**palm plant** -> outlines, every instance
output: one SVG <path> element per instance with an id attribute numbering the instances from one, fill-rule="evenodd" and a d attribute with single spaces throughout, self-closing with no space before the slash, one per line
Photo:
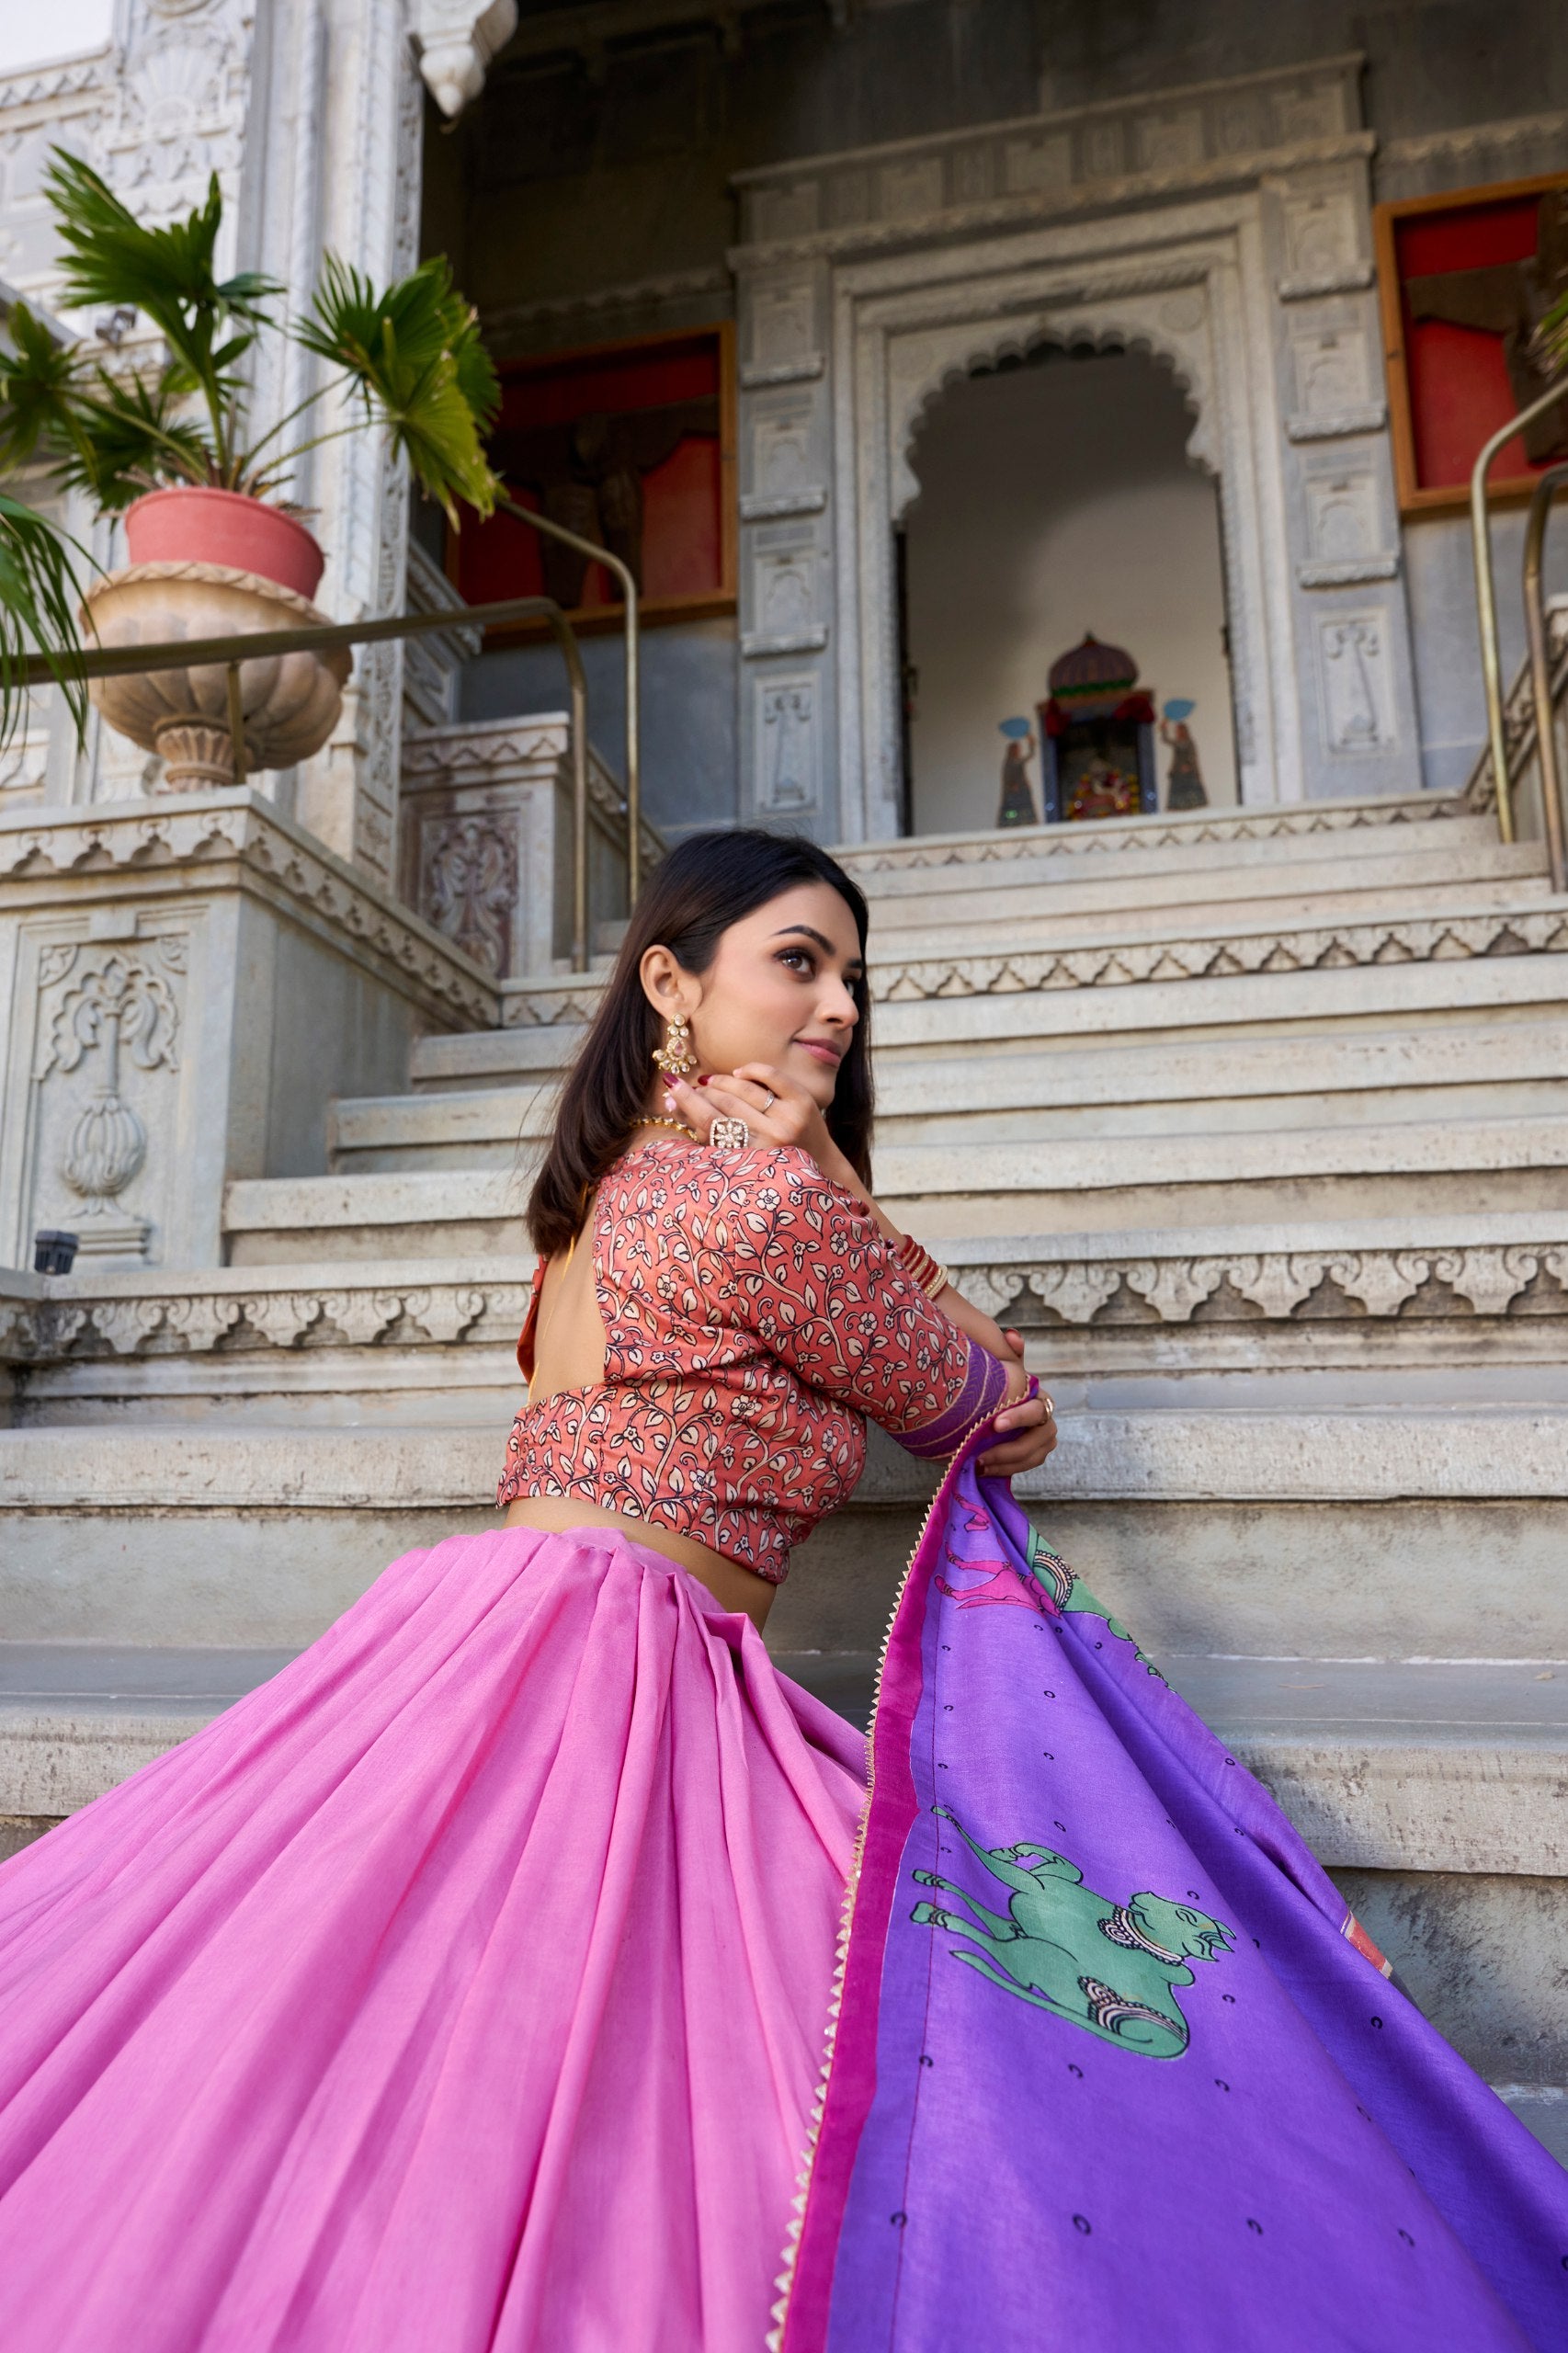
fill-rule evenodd
<path id="1" fill-rule="evenodd" d="M 1537 324 L 1532 340 L 1544 371 L 1549 375 L 1568 368 L 1568 294 L 1564 294 L 1546 312 Z"/>
<path id="2" fill-rule="evenodd" d="M 162 340 L 161 356 L 144 367 L 123 371 L 81 345 L 64 347 L 24 302 L 14 303 L 8 322 L 13 349 L 0 352 L 0 476 L 41 464 L 58 489 L 83 493 L 99 515 L 115 514 L 148 490 L 181 484 L 208 485 L 288 506 L 284 489 L 304 451 L 373 424 L 384 427 L 423 488 L 459 523 L 459 501 L 488 516 L 502 490 L 484 456 L 483 438 L 498 408 L 499 386 L 471 306 L 453 287 L 446 260 L 435 256 L 381 292 L 357 270 L 327 255 L 309 312 L 301 319 L 280 317 L 281 287 L 252 271 L 220 279 L 215 260 L 223 211 L 217 178 L 187 220 L 153 227 L 139 222 L 87 165 L 56 148 L 44 184 L 63 247 L 62 297 L 67 307 L 142 313 Z M 81 722 L 84 708 L 74 606 L 81 592 L 74 563 L 85 551 L 43 515 L 0 494 L 0 743 L 16 724 L 23 659 L 41 652 Z M 262 335 L 282 333 L 328 364 L 325 379 L 268 431 L 248 439 L 245 360 Z M 290 441 L 312 409 L 331 395 L 348 396 L 352 412 Z"/>

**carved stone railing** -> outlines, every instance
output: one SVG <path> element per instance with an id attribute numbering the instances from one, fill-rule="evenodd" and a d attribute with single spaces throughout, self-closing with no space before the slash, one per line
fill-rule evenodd
<path id="1" fill-rule="evenodd" d="M 1410 1221 L 1408 1238 L 1370 1240 L 1354 1226 L 1301 1229 L 1301 1247 L 1267 1247 L 1289 1238 L 1281 1230 L 1260 1230 L 1251 1248 L 1245 1233 L 1078 1237 L 1058 1256 L 1050 1241 L 959 1245 L 949 1254 L 955 1279 L 972 1303 L 1060 1347 L 1073 1332 L 1102 1339 L 1123 1330 L 1147 1348 L 1162 1326 L 1176 1335 L 1300 1327 L 1304 1336 L 1375 1325 L 1452 1326 L 1456 1339 L 1483 1322 L 1524 1334 L 1542 1321 L 1568 1318 L 1568 1219 L 1512 1212 L 1500 1218 Z M 0 1272 L 0 1364 L 40 1369 L 88 1360 L 264 1350 L 497 1348 L 509 1358 L 527 1302 L 529 1261 L 332 1264 L 314 1273 L 299 1266 L 221 1268 L 188 1274 L 84 1272 L 50 1279 Z"/>
<path id="2" fill-rule="evenodd" d="M 567 716 L 549 713 L 429 729 L 405 738 L 400 806 L 402 888 L 405 898 L 427 922 L 503 983 L 549 972 L 566 957 L 571 942 L 572 805 Z M 606 945 L 607 928 L 626 914 L 626 814 L 620 785 L 590 746 L 588 780 L 590 936 Z M 645 820 L 641 826 L 642 872 L 663 855 L 663 840 Z"/>
<path id="3" fill-rule="evenodd" d="M 833 855 L 858 876 L 966 865 L 1039 860 L 1080 862 L 1115 857 L 1119 853 L 1342 833 L 1393 824 L 1426 824 L 1466 813 L 1459 796 L 1419 793 L 1250 808 L 1225 808 L 1104 820 L 1089 824 L 1028 826 L 839 846 Z"/>

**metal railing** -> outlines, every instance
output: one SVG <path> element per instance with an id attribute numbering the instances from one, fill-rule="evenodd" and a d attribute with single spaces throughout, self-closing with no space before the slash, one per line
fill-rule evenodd
<path id="1" fill-rule="evenodd" d="M 586 677 L 575 635 L 559 604 L 546 597 L 528 597 L 430 613 L 397 615 L 341 624 L 317 623 L 274 631 L 87 650 L 70 661 L 70 674 L 85 681 L 158 669 L 222 667 L 227 671 L 228 716 L 236 785 L 245 781 L 240 667 L 244 660 L 302 652 L 324 652 L 461 627 L 481 629 L 523 620 L 545 620 L 553 634 L 567 669 L 570 695 L 570 757 L 573 819 L 572 970 L 587 971 L 590 958 L 588 864 L 589 801 Z M 634 899 L 640 867 L 640 796 L 637 791 L 636 701 L 629 697 L 627 710 L 628 781 L 625 798 L 629 894 Z M 28 688 L 58 684 L 58 670 L 43 656 L 32 656 L 18 669 Z M 635 654 L 628 658 L 631 686 L 636 688 Z M 582 540 L 597 561 L 617 562 Z"/>
<path id="2" fill-rule="evenodd" d="M 1542 472 L 1532 494 L 1527 525 L 1523 566 L 1523 589 L 1545 836 L 1552 892 L 1568 892 L 1568 857 L 1565 853 L 1563 809 L 1552 686 L 1551 644 L 1542 579 L 1545 538 L 1552 502 L 1558 489 L 1568 481 L 1568 463 L 1559 463 Z"/>
<path id="3" fill-rule="evenodd" d="M 1487 732 L 1495 791 L 1499 835 L 1506 845 L 1516 838 L 1505 712 L 1505 695 L 1491 540 L 1488 475 L 1500 450 L 1536 417 L 1562 401 L 1568 392 L 1568 377 L 1564 377 L 1501 427 L 1483 446 L 1471 470 L 1470 494 L 1471 540 L 1483 685 L 1487 715 Z"/>
<path id="4" fill-rule="evenodd" d="M 624 652 L 625 743 L 624 788 L 628 833 L 628 908 L 634 907 L 640 888 L 641 805 L 640 762 L 640 612 L 638 585 L 629 565 L 608 550 L 504 494 L 497 503 L 501 509 L 529 527 L 605 566 L 617 578 L 622 590 Z"/>

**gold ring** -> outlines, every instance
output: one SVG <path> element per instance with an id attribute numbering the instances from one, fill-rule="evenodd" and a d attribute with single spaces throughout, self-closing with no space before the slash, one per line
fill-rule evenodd
<path id="1" fill-rule="evenodd" d="M 1055 1419 L 1055 1408 L 1053 1400 L 1049 1393 L 1042 1393 L 1040 1401 L 1044 1406 L 1048 1419 Z"/>

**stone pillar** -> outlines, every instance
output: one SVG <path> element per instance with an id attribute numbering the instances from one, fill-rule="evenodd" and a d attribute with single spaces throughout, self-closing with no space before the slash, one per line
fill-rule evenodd
<path id="1" fill-rule="evenodd" d="M 325 101 L 315 116 L 319 243 L 380 284 L 410 269 L 417 259 L 424 94 L 402 0 L 295 0 L 302 16 L 321 18 L 329 63 Z M 382 882 L 393 872 L 403 651 L 395 643 L 358 651 L 333 741 L 300 774 L 295 799 L 296 815 L 334 850 Z M 407 509 L 407 477 L 377 434 L 360 432 L 317 451 L 311 489 L 328 560 L 320 601 L 337 620 L 376 616 L 403 609 Z"/>
<path id="2" fill-rule="evenodd" d="M 739 730 L 743 823 L 788 825 L 830 841 L 846 830 L 831 748 L 835 738 L 831 482 L 832 450 L 828 271 L 821 265 L 794 262 L 739 271 L 740 608 Z M 767 206 L 788 199 L 768 191 L 760 202 L 764 234 L 778 233 Z M 897 831 L 896 813 L 878 830 Z"/>
<path id="3" fill-rule="evenodd" d="M 1303 772 L 1312 797 L 1400 793 L 1420 790 L 1421 775 L 1410 632 L 1374 284 L 1368 160 L 1358 156 L 1266 176 L 1260 189 L 1261 224 L 1273 289 L 1275 359 L 1283 413 L 1282 468 Z"/>

